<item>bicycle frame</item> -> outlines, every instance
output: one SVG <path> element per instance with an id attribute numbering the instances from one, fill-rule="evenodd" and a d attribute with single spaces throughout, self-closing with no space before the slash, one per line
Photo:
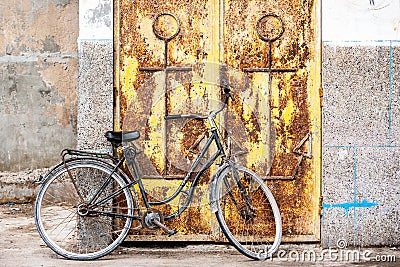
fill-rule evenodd
<path id="1" fill-rule="evenodd" d="M 164 216 L 164 220 L 172 219 L 177 217 L 187 209 L 194 195 L 194 191 L 201 176 L 221 155 L 223 160 L 226 160 L 225 152 L 219 136 L 218 131 L 215 127 L 210 129 L 211 135 L 197 157 L 179 186 L 172 195 L 163 200 L 152 202 L 148 200 L 147 194 L 136 164 L 134 152 L 131 151 L 132 147 L 125 148 L 123 155 L 115 166 L 110 176 L 105 179 L 101 187 L 94 195 L 87 205 L 88 208 L 93 208 L 105 202 L 122 193 L 126 189 L 138 184 L 139 189 L 146 208 L 149 209 L 154 206 L 164 205 L 172 201 L 181 193 L 187 194 L 187 198 L 183 205 L 175 212 L 169 215 Z M 130 182 L 122 188 L 104 198 L 97 201 L 100 194 L 111 180 L 111 176 L 118 170 L 124 161 L 133 168 L 134 176 L 134 180 Z M 188 192 L 183 191 L 184 188 L 197 168 L 201 165 L 201 160 L 214 142 L 217 146 L 217 150 L 201 167 L 195 176 Z M 140 219 L 140 216 L 134 215 L 132 216 L 101 211 L 93 211 L 107 215 L 118 217 L 131 217 L 134 219 Z"/>
<path id="2" fill-rule="evenodd" d="M 171 214 L 164 217 L 164 220 L 172 219 L 177 217 L 185 211 L 189 205 L 191 201 L 194 194 L 194 191 L 201 176 L 221 155 L 224 160 L 225 158 L 225 152 L 220 139 L 218 132 L 216 128 L 211 128 L 211 135 L 193 163 L 185 177 L 182 181 L 180 185 L 172 195 L 163 200 L 158 201 L 154 202 L 150 202 L 147 197 L 147 193 L 138 172 L 138 169 L 135 161 L 127 159 L 128 164 L 133 168 L 135 177 L 136 179 L 130 184 L 132 185 L 137 183 L 139 187 L 146 208 L 150 208 L 153 206 L 163 205 L 168 203 L 175 199 L 181 193 L 185 193 L 187 196 L 186 200 L 182 206 L 175 212 Z M 195 176 L 191 185 L 188 192 L 183 191 L 183 189 L 197 168 L 201 163 L 200 161 L 204 156 L 214 141 L 217 147 L 217 151 L 202 165 L 200 169 Z"/>

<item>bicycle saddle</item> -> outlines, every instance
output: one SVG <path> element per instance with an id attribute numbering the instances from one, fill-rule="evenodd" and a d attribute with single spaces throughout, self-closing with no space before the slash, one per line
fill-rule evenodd
<path id="1" fill-rule="evenodd" d="M 124 133 L 120 131 L 107 131 L 105 134 L 105 136 L 109 142 L 116 144 L 120 144 L 123 142 L 121 141 L 128 142 L 133 141 L 138 139 L 140 136 L 140 135 L 139 131 L 135 131 L 125 132 Z"/>

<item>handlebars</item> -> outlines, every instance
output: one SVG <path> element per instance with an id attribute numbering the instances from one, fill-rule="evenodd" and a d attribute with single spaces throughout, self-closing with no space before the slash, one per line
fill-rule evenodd
<path id="1" fill-rule="evenodd" d="M 230 87 L 231 87 L 227 82 L 223 82 L 224 93 L 226 96 L 224 104 L 221 108 L 215 111 L 210 112 L 210 114 L 205 116 L 204 115 L 194 114 L 180 114 L 182 115 L 177 114 L 171 115 L 167 115 L 165 116 L 165 120 L 179 119 L 185 118 L 186 119 L 209 119 L 210 121 L 215 118 L 215 116 L 228 106 L 229 99 L 230 97 L 233 101 L 233 97 L 230 92 L 231 91 Z"/>

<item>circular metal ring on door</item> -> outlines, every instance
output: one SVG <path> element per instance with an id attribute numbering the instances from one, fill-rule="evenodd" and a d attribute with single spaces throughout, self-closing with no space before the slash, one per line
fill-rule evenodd
<path id="1" fill-rule="evenodd" d="M 284 30 L 284 27 L 282 19 L 278 16 L 274 14 L 266 14 L 258 19 L 256 26 L 256 29 L 257 33 L 261 39 L 267 42 L 271 42 L 275 41 L 280 38 L 283 34 Z M 267 26 L 271 26 L 268 33 L 262 30 L 262 28 L 263 24 Z"/>
<path id="2" fill-rule="evenodd" d="M 180 31 L 181 28 L 179 19 L 174 15 L 170 13 L 159 13 L 155 18 L 152 25 L 154 34 L 160 39 L 168 42 L 169 41 L 176 37 Z M 171 24 L 176 24 L 172 26 Z"/>

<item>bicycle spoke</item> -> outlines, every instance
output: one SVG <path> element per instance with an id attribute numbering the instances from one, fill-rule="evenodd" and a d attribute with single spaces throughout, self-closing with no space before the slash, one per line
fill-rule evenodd
<path id="1" fill-rule="evenodd" d="M 54 230 L 58 229 L 58 226 L 62 226 L 60 225 L 64 223 L 65 225 L 65 221 L 70 217 L 71 214 L 72 216 L 77 215 L 72 213 L 69 215 L 69 216 L 63 219 L 62 220 L 58 225 L 57 223 L 57 226 L 51 231 L 56 231 Z M 73 218 L 71 218 L 67 223 L 67 224 L 71 222 Z M 59 233 L 63 230 L 64 230 L 66 226 L 64 226 L 60 231 Z"/>

